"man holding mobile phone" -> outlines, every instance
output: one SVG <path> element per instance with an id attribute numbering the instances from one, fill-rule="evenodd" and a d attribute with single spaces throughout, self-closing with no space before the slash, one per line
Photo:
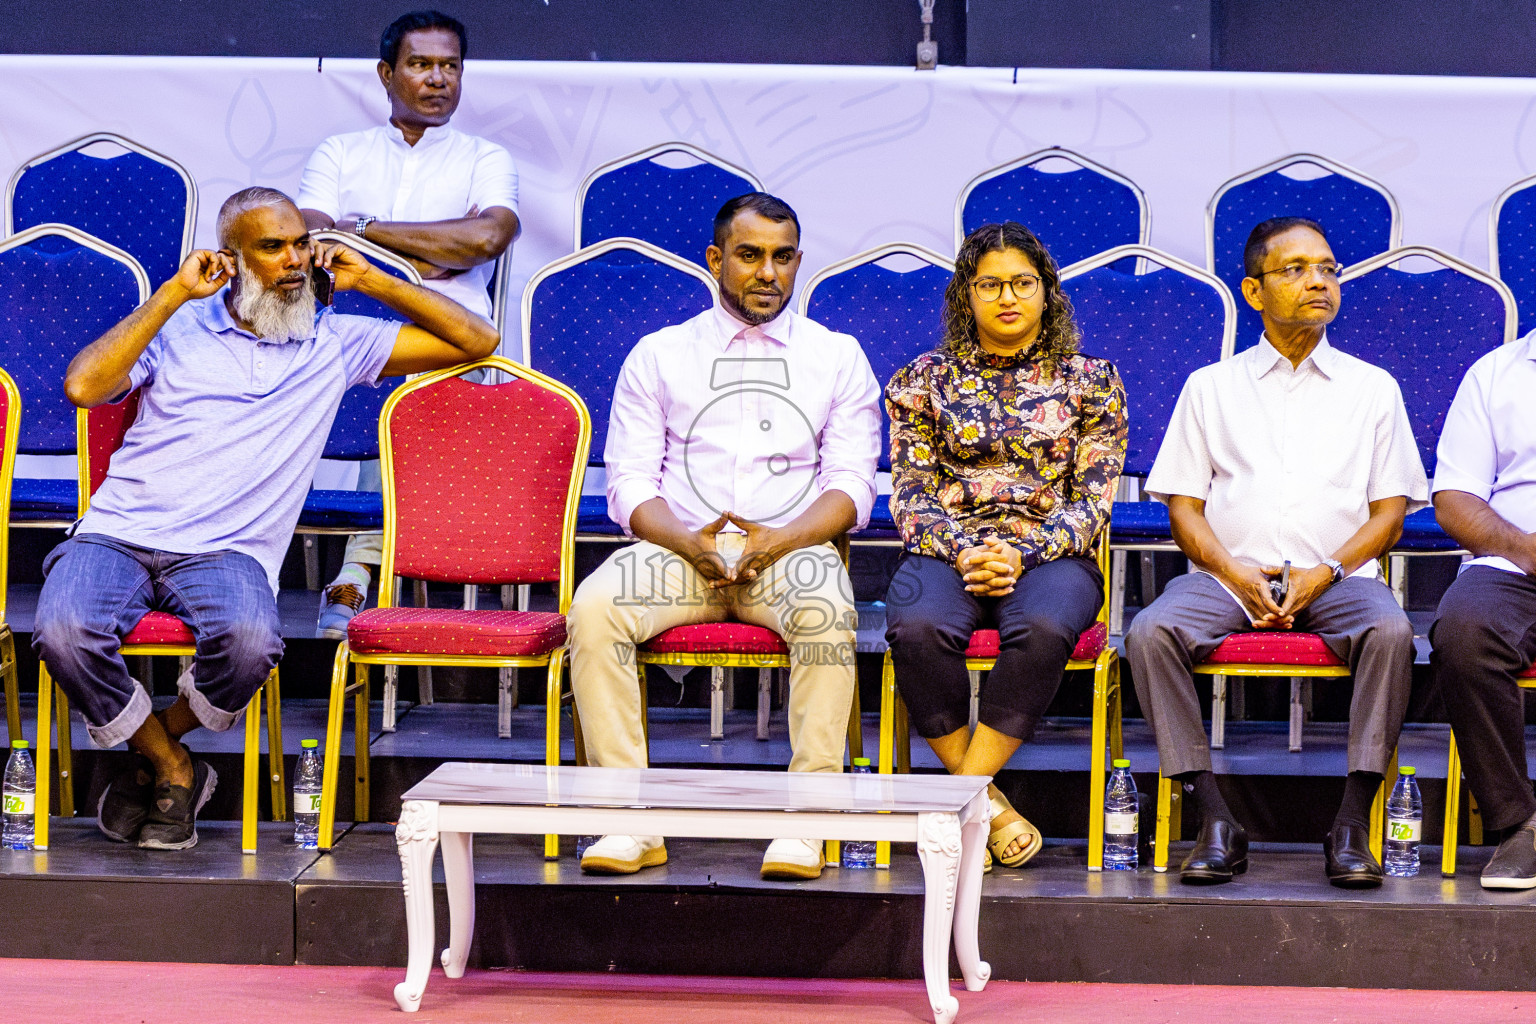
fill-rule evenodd
<path id="1" fill-rule="evenodd" d="M 199 725 L 220 732 L 232 726 L 282 653 L 276 602 L 279 569 L 342 394 L 351 386 L 481 359 L 496 349 L 495 328 L 448 297 L 378 271 L 351 248 L 313 244 L 297 206 L 280 191 L 254 186 L 231 195 L 219 212 L 219 251 L 195 250 L 149 300 L 73 358 L 64 384 L 71 402 L 88 409 L 139 392 L 139 410 L 86 514 L 45 561 L 32 646 L 85 721 L 92 739 L 104 749 L 125 741 L 138 756 L 135 764 L 109 784 L 98 805 L 99 829 L 111 838 L 150 849 L 184 849 L 196 844 L 195 817 L 216 786 L 216 774 L 179 742 Z M 164 610 L 186 621 L 196 639 L 197 657 L 178 682 L 179 698 L 169 708 L 153 713 L 149 694 L 128 672 L 119 648 L 121 639 L 151 610 Z M 356 289 L 395 310 L 406 323 L 316 310 L 311 270 L 316 264 L 333 275 L 337 289 Z"/>
<path id="2" fill-rule="evenodd" d="M 495 261 L 506 253 L 520 229 L 517 211 L 518 174 L 510 154 L 499 144 L 455 130 L 449 123 L 459 104 L 468 33 L 459 21 L 436 10 L 406 13 L 388 26 L 382 34 L 377 72 L 390 100 L 391 112 L 386 125 L 325 138 L 310 157 L 302 174 L 297 202 L 310 229 L 332 229 L 355 234 L 405 257 L 420 272 L 425 286 L 447 295 L 472 312 L 494 323 L 491 295 Z M 349 619 L 363 607 L 375 568 L 382 562 L 381 533 L 366 533 L 350 537 L 342 570 L 324 592 L 316 636 L 343 639 Z M 361 466 L 358 490 L 380 490 L 377 461 Z"/>
<path id="3" fill-rule="evenodd" d="M 1166 591 L 1133 619 L 1125 645 L 1141 707 L 1157 737 L 1161 770 L 1193 794 L 1202 821 L 1195 846 L 1180 868 L 1185 883 L 1225 882 L 1247 868 L 1247 839 L 1217 787 L 1191 670 L 1234 631 L 1295 629 L 1317 634 L 1354 675 L 1344 798 L 1324 844 L 1327 876 L 1339 887 L 1379 886 L 1383 870 L 1369 850 L 1369 810 L 1393 753 L 1408 701 L 1414 652 L 1412 625 L 1379 576 L 1377 561 L 1397 541 L 1406 511 L 1427 504 L 1427 481 L 1398 386 L 1388 373 L 1330 346 L 1325 330 L 1339 312 L 1339 270 L 1321 225 L 1287 216 L 1265 221 L 1252 230 L 1245 249 L 1244 298 L 1261 313 L 1265 332 L 1254 347 L 1194 373 L 1186 383 L 1146 486 L 1151 496 L 1168 503 L 1174 540 L 1198 571 L 1173 579 Z"/>

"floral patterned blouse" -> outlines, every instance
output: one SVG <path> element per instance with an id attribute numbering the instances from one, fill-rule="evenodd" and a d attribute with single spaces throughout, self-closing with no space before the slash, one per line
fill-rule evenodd
<path id="1" fill-rule="evenodd" d="M 996 533 L 1022 551 L 1022 570 L 1065 556 L 1087 554 L 1109 516 L 1127 448 L 1128 424 L 1124 389 L 1116 368 L 1108 360 L 1073 354 L 1050 376 L 1031 358 L 995 356 L 970 343 L 957 352 L 941 349 L 926 353 L 894 374 L 885 391 L 886 408 L 891 421 L 892 513 L 907 550 L 955 562 L 961 551 Z"/>

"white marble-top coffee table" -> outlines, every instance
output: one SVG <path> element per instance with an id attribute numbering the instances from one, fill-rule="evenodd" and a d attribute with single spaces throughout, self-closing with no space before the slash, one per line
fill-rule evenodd
<path id="1" fill-rule="evenodd" d="M 949 992 L 948 953 L 951 934 L 967 990 L 980 991 L 990 976 L 990 966 L 979 957 L 977 923 L 990 811 L 984 776 L 842 774 L 659 769 L 639 770 L 447 762 L 405 793 L 396 835 L 401 858 L 409 943 L 407 978 L 394 989 L 399 1007 L 417 1011 L 429 975 L 434 944 L 432 857 L 441 837 L 450 919 L 450 940 L 440 959 L 448 978 L 462 977 L 473 933 L 475 909 L 472 837 L 475 832 L 578 835 L 611 833 L 710 838 L 790 838 L 916 842 L 926 881 L 923 960 L 927 991 L 937 1024 L 949 1024 L 958 1013 L 958 1000 Z"/>

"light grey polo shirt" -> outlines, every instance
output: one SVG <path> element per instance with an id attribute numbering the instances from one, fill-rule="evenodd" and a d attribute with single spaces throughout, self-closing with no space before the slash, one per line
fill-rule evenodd
<path id="1" fill-rule="evenodd" d="M 140 410 L 77 532 L 101 534 L 147 548 L 185 554 L 232 550 L 249 554 L 265 568 L 275 594 L 282 563 L 342 396 L 351 385 L 376 382 L 394 347 L 401 323 L 321 310 L 310 338 L 283 344 L 266 343 L 238 328 L 227 312 L 223 293 L 185 304 L 165 324 L 130 371 L 131 387 L 141 389 Z"/>

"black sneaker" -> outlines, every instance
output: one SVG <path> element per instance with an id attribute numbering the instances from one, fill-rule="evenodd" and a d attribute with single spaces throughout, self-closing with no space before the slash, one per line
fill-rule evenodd
<path id="1" fill-rule="evenodd" d="M 1520 827 L 1500 844 L 1492 858 L 1481 873 L 1482 888 L 1522 890 L 1536 888 L 1536 827 L 1528 824 Z"/>
<path id="2" fill-rule="evenodd" d="M 98 829 L 115 842 L 132 842 L 149 816 L 153 795 L 155 776 L 152 764 L 147 758 L 134 753 L 132 765 L 114 778 L 103 793 L 98 804 Z"/>
<path id="3" fill-rule="evenodd" d="M 193 760 L 194 781 L 191 788 L 160 782 L 156 783 L 148 816 L 139 833 L 138 846 L 143 849 L 170 850 L 188 849 L 198 844 L 195 824 L 196 814 L 205 804 L 216 787 L 217 775 L 205 761 Z"/>

